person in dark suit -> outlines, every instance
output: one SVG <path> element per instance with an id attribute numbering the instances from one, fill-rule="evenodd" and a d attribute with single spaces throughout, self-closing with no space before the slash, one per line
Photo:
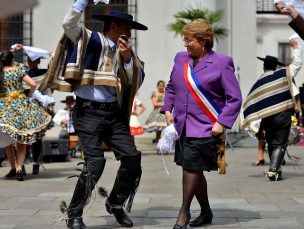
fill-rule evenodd
<path id="1" fill-rule="evenodd" d="M 283 2 L 277 1 L 279 2 L 275 3 L 275 6 L 281 14 L 289 15 L 292 19 L 292 20 L 289 24 L 289 25 L 304 41 L 304 20 L 303 18 L 298 12 L 295 8 L 294 6 L 286 6 Z"/>
<path id="2" fill-rule="evenodd" d="M 43 59 L 43 55 L 39 54 L 37 54 L 33 56 L 29 51 L 25 50 L 26 54 L 27 52 L 27 57 L 28 69 L 27 73 L 31 78 L 35 80 L 35 78 L 43 76 L 47 71 L 49 69 L 40 69 L 39 66 L 40 62 L 42 57 Z M 37 141 L 32 144 L 28 149 L 31 148 L 32 155 L 34 164 L 33 165 L 32 173 L 33 175 L 37 175 L 39 174 L 40 166 L 39 160 L 42 154 L 42 138 L 38 138 Z M 27 89 L 25 92 L 27 93 Z"/>

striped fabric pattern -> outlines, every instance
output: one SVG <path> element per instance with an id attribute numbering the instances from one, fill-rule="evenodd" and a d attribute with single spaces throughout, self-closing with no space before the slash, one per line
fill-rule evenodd
<path id="1" fill-rule="evenodd" d="M 262 76 L 253 86 L 250 91 L 243 105 L 243 114 L 244 118 L 243 123 L 243 127 L 247 126 L 253 121 L 267 117 L 292 108 L 295 106 L 293 98 L 291 95 L 290 89 L 291 79 L 286 68 L 282 68 L 276 71 L 271 71 L 264 74 Z"/>
<path id="2" fill-rule="evenodd" d="M 121 88 L 119 77 L 115 74 L 115 69 L 118 69 L 118 64 L 114 65 L 113 60 L 114 53 L 112 51 L 104 35 L 100 33 L 83 28 L 81 37 L 80 38 L 75 46 L 65 35 L 63 35 L 57 46 L 53 60 L 48 72 L 48 84 L 52 89 L 71 92 L 74 85 L 101 85 L 110 86 L 118 88 Z"/>
<path id="3" fill-rule="evenodd" d="M 143 82 L 145 74 L 143 70 L 144 64 L 131 49 L 132 55 L 133 68 L 131 72 L 125 69 L 123 60 L 121 56 L 118 52 L 114 53 L 111 49 L 106 38 L 103 34 L 89 30 L 83 27 L 81 36 L 75 45 L 67 38 L 65 34 L 62 36 L 59 42 L 47 73 L 47 87 L 56 90 L 67 92 L 73 92 L 74 86 L 79 85 L 111 86 L 116 88 L 119 104 L 127 110 L 129 115 L 131 112 L 132 103 L 136 92 Z"/>
<path id="4" fill-rule="evenodd" d="M 82 36 L 77 44 L 77 48 L 73 49 L 67 60 L 66 68 L 64 74 L 66 81 L 73 84 L 74 80 L 79 81 L 78 84 L 101 85 L 116 87 L 120 87 L 119 84 L 120 83 L 113 70 L 113 58 L 114 54 L 111 49 L 105 37 L 100 33 L 93 31 L 83 29 Z"/>

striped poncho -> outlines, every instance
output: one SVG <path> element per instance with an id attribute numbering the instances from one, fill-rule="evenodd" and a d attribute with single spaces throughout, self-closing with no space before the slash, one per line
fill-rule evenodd
<path id="1" fill-rule="evenodd" d="M 117 51 L 115 54 L 111 49 L 105 36 L 101 33 L 89 30 L 83 27 L 81 35 L 76 44 L 73 44 L 64 34 L 58 44 L 50 66 L 47 73 L 47 84 L 49 88 L 56 90 L 67 92 L 72 92 L 76 85 L 97 85 L 111 86 L 116 88 L 119 103 L 128 113 L 130 116 L 133 100 L 136 92 L 141 85 L 144 79 L 143 62 L 139 60 L 132 50 L 133 71 L 131 82 L 128 82 L 127 72 L 124 67 L 124 61 Z"/>
<path id="2" fill-rule="evenodd" d="M 243 127 L 247 126 L 253 121 L 268 117 L 270 116 L 295 107 L 295 102 L 293 97 L 292 86 L 292 81 L 289 72 L 289 68 L 282 68 L 276 71 L 271 71 L 264 73 L 258 81 L 254 84 L 249 93 L 243 105 Z"/>

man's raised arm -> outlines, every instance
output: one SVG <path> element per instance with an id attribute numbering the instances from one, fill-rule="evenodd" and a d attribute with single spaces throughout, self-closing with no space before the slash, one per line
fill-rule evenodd
<path id="1" fill-rule="evenodd" d="M 82 13 L 86 6 L 87 6 L 88 2 L 87 0 L 77 0 L 72 6 L 69 10 L 65 17 L 63 21 L 63 26 L 65 33 L 67 36 L 69 38 L 75 43 L 78 39 L 81 33 L 81 28 L 82 28 L 79 24 L 80 18 Z"/>

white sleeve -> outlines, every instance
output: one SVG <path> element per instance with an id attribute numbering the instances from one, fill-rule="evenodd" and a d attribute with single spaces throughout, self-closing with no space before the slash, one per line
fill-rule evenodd
<path id="1" fill-rule="evenodd" d="M 64 118 L 65 120 L 66 114 L 66 110 L 61 109 L 61 110 L 58 111 L 55 115 L 53 119 L 54 123 L 59 126 L 61 126 L 61 122 Z"/>
<path id="2" fill-rule="evenodd" d="M 131 59 L 128 63 L 124 62 L 124 67 L 126 71 L 128 79 L 128 83 L 130 84 L 132 83 L 133 71 L 133 62 L 132 57 Z"/>
<path id="3" fill-rule="evenodd" d="M 76 11 L 72 9 L 74 8 L 70 8 L 63 21 L 63 28 L 65 33 L 67 37 L 73 41 L 75 44 L 81 34 L 82 28 L 79 23 L 80 19 L 82 13 Z"/>
<path id="4" fill-rule="evenodd" d="M 292 57 L 293 59 L 291 64 L 289 65 L 290 69 L 290 73 L 293 79 L 295 77 L 301 68 L 303 63 L 302 60 L 302 52 L 301 48 L 294 48 L 296 49 L 292 49 Z"/>

